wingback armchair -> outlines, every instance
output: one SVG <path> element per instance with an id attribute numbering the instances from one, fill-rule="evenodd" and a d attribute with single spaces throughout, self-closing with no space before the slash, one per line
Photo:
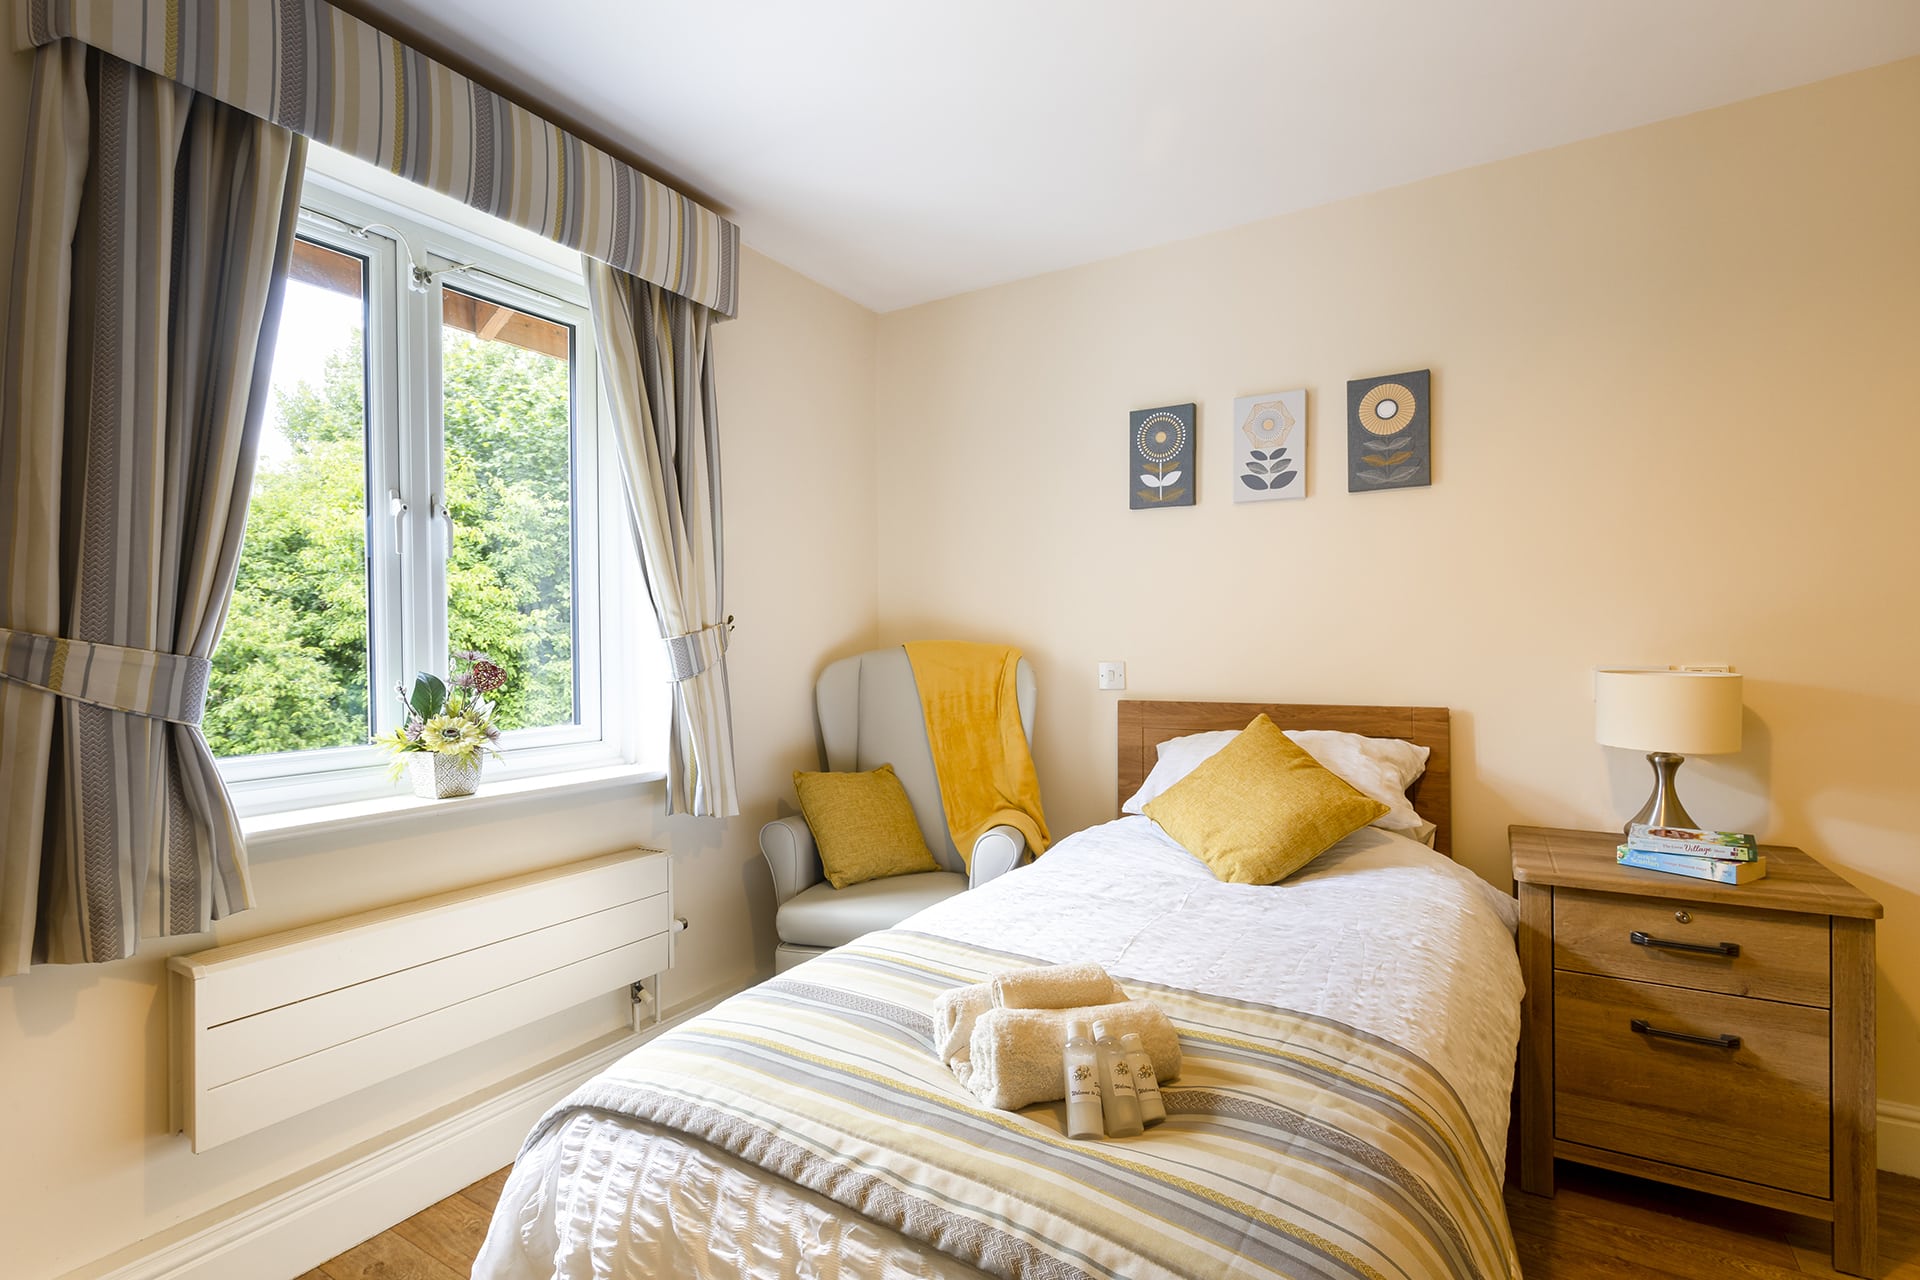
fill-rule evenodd
<path id="1" fill-rule="evenodd" d="M 865 771 L 890 763 L 910 800 L 918 825 L 942 870 L 882 878 L 836 889 L 825 880 L 812 833 L 799 814 L 770 822 L 760 830 L 760 847 L 771 870 L 777 904 L 777 972 L 871 931 L 891 927 L 915 912 L 1011 870 L 1027 856 L 1025 837 L 1012 826 L 995 826 L 978 837 L 971 851 L 971 875 L 949 832 L 913 670 L 903 646 L 843 658 L 827 667 L 815 684 L 816 713 L 829 771 Z M 1032 740 L 1036 684 L 1029 663 L 1021 658 L 1016 672 L 1016 689 L 1023 731 Z"/>

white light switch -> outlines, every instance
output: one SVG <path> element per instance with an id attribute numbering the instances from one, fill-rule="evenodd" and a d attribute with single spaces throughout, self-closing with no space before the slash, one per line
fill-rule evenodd
<path id="1" fill-rule="evenodd" d="M 1125 662 L 1099 662 L 1098 667 L 1098 688 L 1107 691 L 1126 690 Z"/>

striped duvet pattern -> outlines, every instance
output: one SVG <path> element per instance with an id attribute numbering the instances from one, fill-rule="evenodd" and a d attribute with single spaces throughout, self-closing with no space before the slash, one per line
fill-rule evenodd
<path id="1" fill-rule="evenodd" d="M 72 38 L 552 239 L 730 317 L 737 311 L 738 226 L 600 149 L 322 0 L 17 0 L 16 41 L 21 48 Z"/>
<path id="2" fill-rule="evenodd" d="M 1420 1059 L 1378 1038 L 1312 1015 L 1129 981 L 1129 992 L 1159 1002 L 1182 1031 L 1183 1075 L 1164 1088 L 1169 1120 L 1139 1138 L 1086 1143 L 1065 1138 L 1059 1104 L 1009 1114 L 980 1107 L 932 1055 L 930 1009 L 938 992 L 1031 961 L 900 929 L 870 936 L 749 991 L 645 1047 L 559 1105 L 528 1142 L 580 1107 L 618 1113 L 705 1141 L 989 1273 L 1012 1277 L 1147 1277 L 1518 1278 L 1497 1177 L 1454 1090 Z"/>

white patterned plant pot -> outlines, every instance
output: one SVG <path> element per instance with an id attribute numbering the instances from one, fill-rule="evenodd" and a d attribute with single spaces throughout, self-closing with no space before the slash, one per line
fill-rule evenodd
<path id="1" fill-rule="evenodd" d="M 477 753 L 462 757 L 434 752 L 416 752 L 409 755 L 409 767 L 414 794 L 423 798 L 450 798 L 474 794 L 480 781 L 483 758 Z"/>

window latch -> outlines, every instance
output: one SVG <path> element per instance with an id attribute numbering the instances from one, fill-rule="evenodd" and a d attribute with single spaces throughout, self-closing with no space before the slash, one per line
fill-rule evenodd
<path id="1" fill-rule="evenodd" d="M 402 498 L 399 489 L 389 489 L 389 513 L 394 525 L 394 554 L 399 555 L 404 554 L 405 538 L 405 518 L 410 509 L 409 504 Z"/>

